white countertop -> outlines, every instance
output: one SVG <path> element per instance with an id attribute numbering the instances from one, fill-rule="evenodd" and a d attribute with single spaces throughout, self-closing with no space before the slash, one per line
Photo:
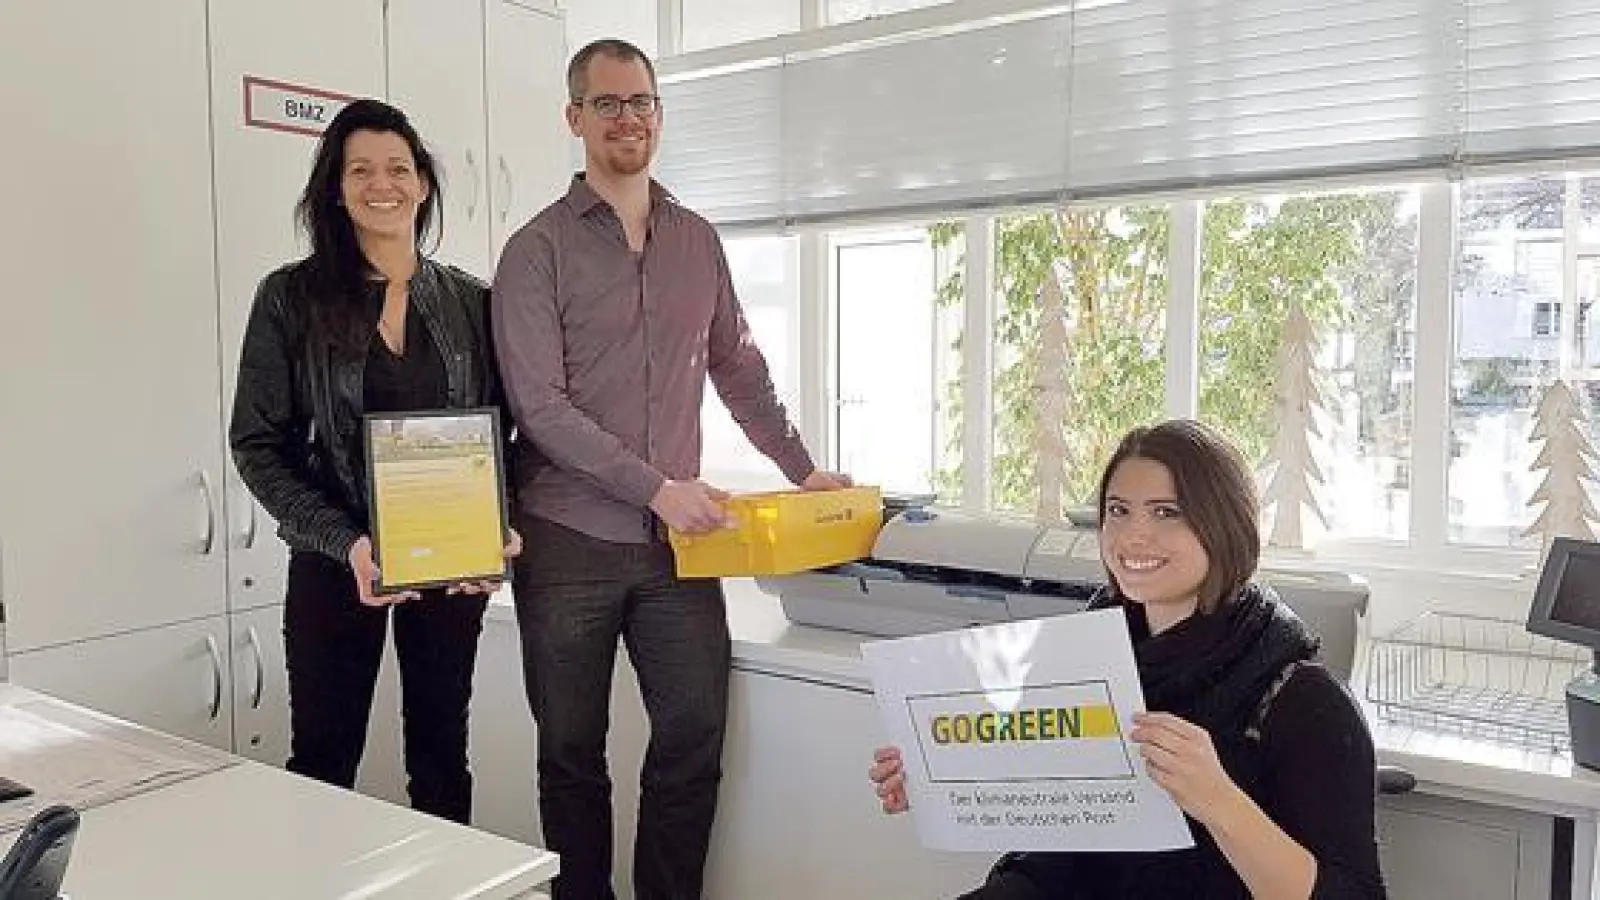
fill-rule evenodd
<path id="1" fill-rule="evenodd" d="M 471 900 L 507 900 L 526 896 L 557 874 L 558 860 L 553 853 L 324 784 L 265 765 L 229 756 L 221 767 L 84 808 L 63 891 L 75 900 L 121 900 L 158 897 L 168 900 Z M 20 742 L 8 751 L 10 764 L 24 768 L 36 754 L 44 764 L 69 749 L 79 770 L 91 770 L 97 743 L 111 744 L 107 732 L 142 731 L 141 745 L 158 754 L 164 745 L 176 754 L 197 745 L 121 722 L 19 687 L 0 684 L 0 706 L 25 703 L 31 714 L 49 716 L 52 708 L 77 729 L 73 748 L 46 741 Z M 105 731 L 80 727 L 91 716 L 105 722 Z"/>
<path id="2" fill-rule="evenodd" d="M 64 888 L 74 900 L 124 900 L 131 897 L 248 900 L 466 900 L 506 900 L 524 896 L 556 875 L 556 855 L 248 761 L 223 770 L 85 812 Z"/>

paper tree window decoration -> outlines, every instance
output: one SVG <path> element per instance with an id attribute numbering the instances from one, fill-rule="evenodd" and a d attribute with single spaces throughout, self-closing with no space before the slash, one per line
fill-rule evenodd
<path id="1" fill-rule="evenodd" d="M 1586 415 L 1577 397 L 1565 381 L 1557 380 L 1544 391 L 1536 410 L 1529 442 L 1543 441 L 1542 447 L 1529 469 L 1534 473 L 1544 470 L 1544 477 L 1527 502 L 1530 508 L 1542 505 L 1542 509 L 1523 535 L 1541 537 L 1543 549 L 1547 551 L 1555 536 L 1566 536 L 1592 540 L 1594 536 L 1593 524 L 1598 518 L 1588 487 L 1596 478 L 1594 467 L 1596 452 L 1586 435 Z"/>
<path id="2" fill-rule="evenodd" d="M 1304 516 L 1314 516 L 1326 530 L 1327 521 L 1318 492 L 1326 481 L 1315 452 L 1323 436 L 1317 416 L 1324 403 L 1315 368 L 1315 357 L 1318 341 L 1314 328 L 1299 302 L 1292 302 L 1284 327 L 1283 338 L 1277 361 L 1276 430 L 1269 452 L 1260 469 L 1267 480 L 1261 496 L 1263 512 L 1269 514 L 1272 525 L 1266 542 L 1275 547 L 1305 548 Z"/>

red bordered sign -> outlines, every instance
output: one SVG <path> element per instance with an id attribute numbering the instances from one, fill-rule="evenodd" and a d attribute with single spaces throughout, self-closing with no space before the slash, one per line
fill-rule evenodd
<path id="1" fill-rule="evenodd" d="M 245 126 L 319 137 L 332 120 L 342 109 L 356 98 L 335 92 L 246 75 L 243 79 Z"/>

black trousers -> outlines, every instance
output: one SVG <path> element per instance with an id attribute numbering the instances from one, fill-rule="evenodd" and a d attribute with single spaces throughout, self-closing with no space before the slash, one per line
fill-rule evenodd
<path id="1" fill-rule="evenodd" d="M 390 617 L 389 607 L 369 607 L 359 603 L 350 567 L 320 554 L 297 551 L 291 555 L 284 615 L 284 631 L 291 714 L 291 753 L 286 769 L 335 785 L 352 788 L 363 753 L 373 695 Z M 429 590 L 418 599 L 392 607 L 402 693 L 403 742 L 410 800 L 415 809 L 466 824 L 471 817 L 472 785 L 467 756 L 468 712 L 476 656 L 487 600 L 486 596 L 447 596 L 443 590 Z"/>
<path id="2" fill-rule="evenodd" d="M 651 728 L 640 781 L 642 791 L 634 848 L 634 883 L 636 900 L 699 900 L 721 774 L 721 754 L 726 722 L 731 649 L 722 588 L 716 579 L 677 579 L 669 544 L 620 544 L 601 540 L 525 514 L 518 525 L 526 547 L 515 568 L 515 592 L 529 702 L 538 727 L 539 808 L 546 845 L 561 856 L 561 871 L 553 884 L 553 900 L 612 900 L 613 817 L 606 747 L 612 677 L 619 637 L 637 674 Z"/>

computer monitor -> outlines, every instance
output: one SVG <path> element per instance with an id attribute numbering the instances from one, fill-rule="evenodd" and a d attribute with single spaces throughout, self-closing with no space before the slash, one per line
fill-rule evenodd
<path id="1" fill-rule="evenodd" d="M 1600 674 L 1600 542 L 1561 537 L 1554 540 L 1544 563 L 1529 613 L 1527 628 L 1530 632 L 1591 648 L 1596 653 L 1596 672 Z"/>

